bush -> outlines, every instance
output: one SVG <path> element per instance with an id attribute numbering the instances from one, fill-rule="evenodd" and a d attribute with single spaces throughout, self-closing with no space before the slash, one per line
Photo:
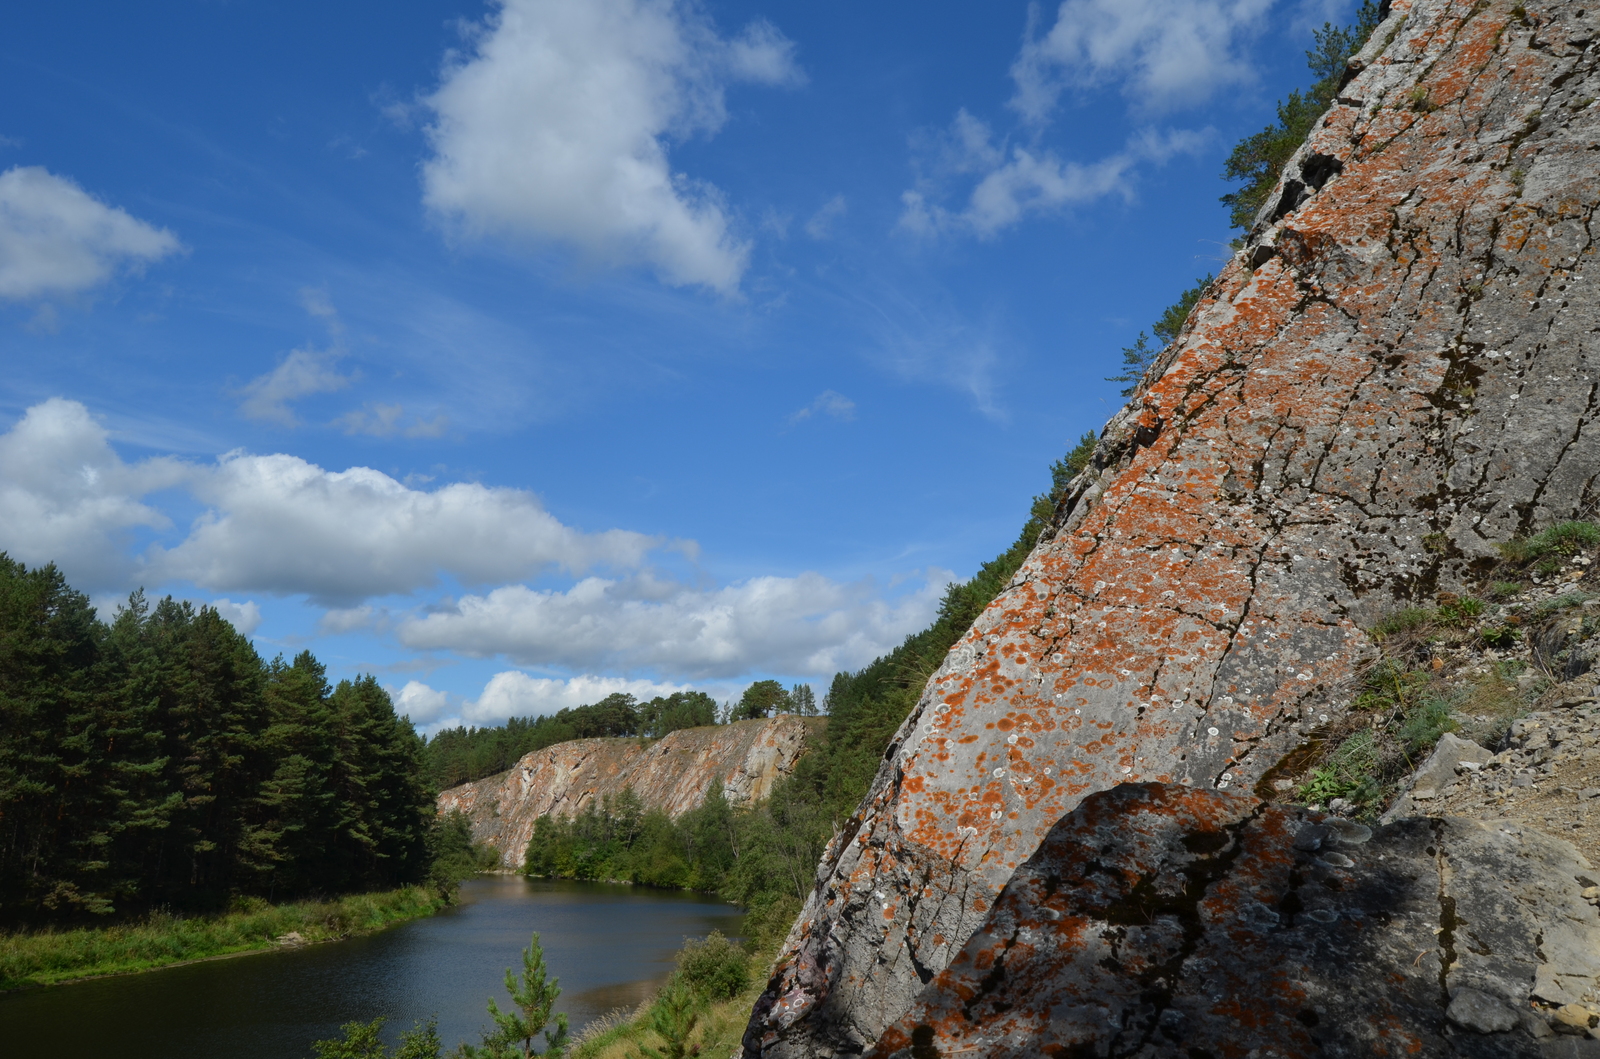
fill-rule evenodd
<path id="1" fill-rule="evenodd" d="M 746 989 L 750 983 L 749 957 L 743 948 L 734 944 L 719 932 L 714 931 L 703 940 L 688 939 L 678 957 L 678 977 L 698 996 L 709 1001 L 730 1000 Z"/>
<path id="2" fill-rule="evenodd" d="M 1324 802 L 1335 797 L 1349 797 L 1358 802 L 1371 801 L 1378 793 L 1376 774 L 1378 766 L 1378 750 L 1371 730 L 1362 730 L 1344 740 L 1320 768 L 1315 770 L 1298 792 L 1301 799 L 1311 802 Z"/>

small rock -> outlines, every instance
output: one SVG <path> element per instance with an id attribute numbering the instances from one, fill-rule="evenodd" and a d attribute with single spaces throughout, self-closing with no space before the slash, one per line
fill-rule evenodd
<path id="1" fill-rule="evenodd" d="M 1516 1027 L 1520 1021 L 1518 1013 L 1498 998 L 1472 988 L 1460 988 L 1451 1000 L 1446 1012 L 1447 1018 L 1458 1026 L 1483 1034 L 1506 1032 Z"/>
<path id="2" fill-rule="evenodd" d="M 1513 777 L 1513 786 L 1520 788 L 1528 788 L 1534 786 L 1534 778 L 1531 774 L 1521 773 Z"/>
<path id="3" fill-rule="evenodd" d="M 275 940 L 278 944 L 286 946 L 297 946 L 306 944 L 306 940 L 300 932 L 296 931 L 292 931 L 286 934 L 276 937 Z"/>
<path id="4" fill-rule="evenodd" d="M 1587 1006 L 1578 1004 L 1566 1004 L 1556 1009 L 1553 1016 L 1560 1022 L 1565 1025 L 1586 1030 L 1596 1025 L 1600 1025 L 1600 1017 Z"/>

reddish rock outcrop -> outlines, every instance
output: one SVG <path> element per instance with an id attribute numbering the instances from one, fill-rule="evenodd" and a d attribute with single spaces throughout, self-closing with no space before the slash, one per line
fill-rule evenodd
<path id="1" fill-rule="evenodd" d="M 1600 200 L 1600 86 L 1593 43 L 1600 34 L 1600 3 L 1496 0 L 1396 0 L 1332 107 L 1290 166 L 1247 243 L 1218 277 L 1144 387 L 1104 431 L 1092 468 L 1076 480 L 1056 527 L 949 657 L 902 728 L 858 816 L 834 843 L 746 1036 L 747 1055 L 855 1054 L 869 1047 L 987 916 L 996 894 L 1059 818 L 1096 790 L 1142 780 L 1246 790 L 1315 726 L 1343 708 L 1342 685 L 1371 650 L 1361 627 L 1380 614 L 1452 583 L 1497 540 L 1596 508 L 1600 459 L 1595 413 L 1600 302 L 1590 221 Z"/>
<path id="2" fill-rule="evenodd" d="M 1517 826 L 1460 819 L 1410 819 L 1378 829 L 1228 793 L 1161 784 L 1130 784 L 1091 796 L 1059 823 L 1002 892 L 983 925 L 878 1043 L 872 1059 L 970 1055 L 1001 1059 L 1042 1056 L 1083 1057 L 1384 1056 L 1541 1056 L 1571 1030 L 1583 1055 L 1600 1046 L 1537 998 L 1555 988 L 1592 997 L 1600 969 L 1600 915 L 1581 895 L 1594 872 L 1569 844 Z"/>
<path id="3" fill-rule="evenodd" d="M 573 740 L 528 753 L 510 771 L 444 791 L 436 803 L 441 814 L 459 810 L 470 818 L 474 840 L 497 848 L 506 867 L 519 868 L 537 819 L 545 815 L 572 815 L 605 798 L 630 787 L 648 809 L 660 809 L 675 817 L 701 805 L 713 779 L 720 779 L 729 800 L 737 804 L 766 797 L 778 778 L 789 773 L 824 719 L 783 716 L 676 731 L 653 743 L 627 737 Z"/>

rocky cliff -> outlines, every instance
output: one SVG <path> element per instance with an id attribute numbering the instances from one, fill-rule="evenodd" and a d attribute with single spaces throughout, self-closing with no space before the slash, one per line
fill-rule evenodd
<path id="1" fill-rule="evenodd" d="M 1134 400 L 1107 426 L 1093 460 L 1027 563 L 950 655 L 901 729 L 858 816 L 834 842 L 746 1035 L 747 1055 L 855 1054 L 868 1049 L 989 917 L 997 894 L 1060 818 L 1091 794 L 1126 782 L 1155 781 L 1228 791 L 1248 789 L 1312 728 L 1348 709 L 1348 680 L 1373 650 L 1362 628 L 1398 606 L 1456 584 L 1510 536 L 1593 510 L 1600 459 L 1594 416 L 1600 319 L 1590 223 L 1600 197 L 1600 85 L 1592 43 L 1600 33 L 1600 3 L 1493 0 L 1395 0 L 1325 117 L 1288 168 L 1245 245 L 1223 270 Z"/>
<path id="2" fill-rule="evenodd" d="M 823 720 L 782 715 L 774 718 L 676 731 L 653 743 L 631 738 L 578 739 L 528 753 L 509 771 L 445 791 L 437 799 L 440 813 L 460 811 L 470 818 L 474 840 L 497 848 L 506 867 L 519 868 L 536 821 L 542 816 L 578 814 L 607 796 L 631 787 L 646 807 L 676 816 L 700 806 L 713 779 L 720 779 L 729 800 L 737 804 L 766 797 L 777 779 L 790 771 Z"/>

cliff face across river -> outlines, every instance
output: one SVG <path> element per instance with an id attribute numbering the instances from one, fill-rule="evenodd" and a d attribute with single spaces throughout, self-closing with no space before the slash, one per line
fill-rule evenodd
<path id="1" fill-rule="evenodd" d="M 720 780 L 730 803 L 743 804 L 766 797 L 779 777 L 788 774 L 805 749 L 808 738 L 820 729 L 823 719 L 784 715 L 773 718 L 676 731 L 654 742 L 625 737 L 574 740 L 529 753 L 507 772 L 449 789 L 438 797 L 439 812 L 461 811 L 470 819 L 474 838 L 499 850 L 505 868 L 519 868 L 537 819 L 547 815 L 573 815 L 630 787 L 647 809 L 661 809 L 674 818 L 701 805 L 713 780 Z"/>

